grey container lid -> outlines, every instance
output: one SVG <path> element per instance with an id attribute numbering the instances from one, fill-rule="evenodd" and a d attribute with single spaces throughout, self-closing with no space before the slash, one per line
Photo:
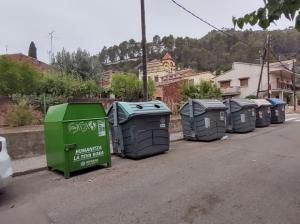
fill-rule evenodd
<path id="1" fill-rule="evenodd" d="M 265 106 L 271 106 L 272 104 L 268 101 L 265 99 L 252 99 L 252 100 L 258 107 Z"/>
<path id="2" fill-rule="evenodd" d="M 136 116 L 140 116 L 161 115 L 169 115 L 172 113 L 170 109 L 166 106 L 166 104 L 161 101 L 157 101 L 139 102 L 116 102 L 118 105 L 119 110 L 122 110 L 123 112 L 124 117 L 120 120 L 119 119 L 119 123 L 123 123 L 127 121 Z M 107 114 L 109 114 L 113 113 L 113 104 L 108 110 Z"/>
<path id="3" fill-rule="evenodd" d="M 257 106 L 256 103 L 251 100 L 247 99 L 239 98 L 232 98 L 231 101 L 237 103 L 239 106 L 244 107 L 250 107 L 248 106 L 253 107 L 253 106 L 255 107 Z"/>
<path id="4" fill-rule="evenodd" d="M 204 108 L 207 110 L 214 109 L 227 109 L 227 108 L 221 101 L 213 99 L 192 99 L 192 102 L 198 104 L 199 104 Z M 180 112 L 183 108 L 184 107 L 189 104 L 188 100 L 180 109 Z"/>

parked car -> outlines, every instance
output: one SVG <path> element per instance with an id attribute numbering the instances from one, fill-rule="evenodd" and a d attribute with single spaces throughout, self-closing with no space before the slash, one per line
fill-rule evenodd
<path id="1" fill-rule="evenodd" d="M 5 138 L 0 136 L 0 190 L 4 188 L 9 182 L 12 176 L 12 169 L 11 160 L 9 156 L 7 151 L 6 140 Z"/>

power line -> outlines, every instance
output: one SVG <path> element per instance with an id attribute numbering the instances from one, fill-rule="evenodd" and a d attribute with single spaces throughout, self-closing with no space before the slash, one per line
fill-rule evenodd
<path id="1" fill-rule="evenodd" d="M 230 37 L 234 37 L 238 39 L 239 41 L 239 42 L 243 43 L 249 47 L 251 47 L 248 42 L 245 41 L 240 39 L 232 34 L 221 29 L 220 29 L 216 26 L 207 21 L 202 18 L 198 16 L 197 15 L 174 0 L 169 0 L 185 11 L 202 22 L 206 24 L 216 30 Z"/>
<path id="2" fill-rule="evenodd" d="M 182 9 L 190 14 L 194 17 L 206 24 L 211 27 L 220 32 L 224 33 L 226 35 L 233 37 L 232 35 L 220 29 L 213 25 L 209 22 L 198 16 L 191 11 L 186 8 L 185 7 L 174 0 L 171 0 L 171 2 L 172 2 Z"/>
<path id="3" fill-rule="evenodd" d="M 282 61 L 278 59 L 278 56 L 274 53 L 273 49 L 270 48 L 270 52 L 277 62 L 279 62 L 281 66 L 282 66 L 287 70 L 291 72 L 293 72 L 293 70 L 292 70 L 287 67 L 286 66 L 286 65 L 282 63 Z"/>
<path id="4" fill-rule="evenodd" d="M 244 41 L 233 35 L 232 34 L 220 29 L 214 25 L 210 23 L 202 18 L 198 16 L 197 15 L 174 0 L 169 0 L 185 11 L 202 22 L 213 28 L 218 31 L 228 36 L 238 38 L 236 39 L 240 40 L 238 41 L 243 43 L 249 47 L 251 47 L 248 42 Z M 270 52 L 273 56 L 277 62 L 278 62 L 287 70 L 292 72 L 293 71 L 285 66 L 277 57 L 271 48 L 270 47 Z"/>

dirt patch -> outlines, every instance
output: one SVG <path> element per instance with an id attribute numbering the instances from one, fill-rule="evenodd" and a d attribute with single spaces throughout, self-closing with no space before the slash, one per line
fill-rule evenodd
<path id="1" fill-rule="evenodd" d="M 195 219 L 202 215 L 206 215 L 212 212 L 216 205 L 224 201 L 218 195 L 212 194 L 208 194 L 201 197 L 201 198 L 198 204 L 193 205 L 190 207 L 189 208 L 186 213 L 183 217 L 183 220 L 187 223 L 193 223 Z"/>

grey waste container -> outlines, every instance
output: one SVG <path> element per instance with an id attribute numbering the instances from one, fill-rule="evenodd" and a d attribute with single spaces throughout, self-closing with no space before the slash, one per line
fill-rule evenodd
<path id="1" fill-rule="evenodd" d="M 108 109 L 108 115 L 112 137 L 113 148 L 113 152 L 121 156 L 129 158 L 137 159 L 145 157 L 164 152 L 169 150 L 169 130 L 168 132 L 171 111 L 162 101 L 151 101 L 149 102 L 116 102 Z"/>
<path id="2" fill-rule="evenodd" d="M 243 99 L 240 98 L 236 99 L 228 99 L 223 102 L 227 107 L 226 120 L 226 123 L 227 131 L 231 132 L 242 133 L 249 132 L 254 130 L 256 126 L 256 110 L 255 112 L 256 104 L 252 101 L 247 99 Z"/>
<path id="3" fill-rule="evenodd" d="M 272 104 L 268 101 L 264 99 L 255 99 L 251 100 L 256 104 L 256 127 L 266 127 L 270 125 L 271 121 L 271 108 Z"/>
<path id="4" fill-rule="evenodd" d="M 217 100 L 203 99 L 191 99 L 183 105 L 180 110 L 182 128 L 183 130 L 183 135 L 185 139 L 194 140 L 210 141 L 222 138 L 225 134 L 226 130 L 225 125 L 225 118 L 226 106 L 221 102 Z"/>
<path id="5" fill-rule="evenodd" d="M 278 123 L 283 123 L 285 120 L 285 107 L 286 103 L 283 101 L 279 99 L 275 98 L 267 98 L 268 101 L 272 104 L 271 111 L 271 123 L 275 124 Z"/>

